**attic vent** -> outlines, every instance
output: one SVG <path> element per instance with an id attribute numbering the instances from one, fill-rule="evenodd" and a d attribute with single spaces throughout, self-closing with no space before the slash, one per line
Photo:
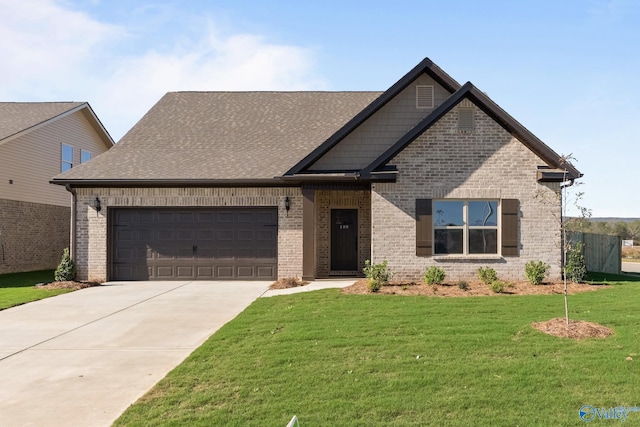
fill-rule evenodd
<path id="1" fill-rule="evenodd" d="M 475 126 L 474 113 L 474 109 L 469 107 L 463 107 L 462 104 L 458 108 L 458 130 L 464 132 L 473 132 Z"/>
<path id="2" fill-rule="evenodd" d="M 421 109 L 434 109 L 434 85 L 416 85 L 416 108 Z"/>

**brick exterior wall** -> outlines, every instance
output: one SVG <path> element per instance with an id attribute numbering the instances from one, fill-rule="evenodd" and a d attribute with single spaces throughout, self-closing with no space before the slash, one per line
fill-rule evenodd
<path id="1" fill-rule="evenodd" d="M 278 207 L 278 277 L 302 277 L 302 197 L 300 188 L 281 188 L 77 188 L 77 214 L 75 259 L 78 267 L 78 275 L 79 279 L 103 281 L 108 279 L 107 217 L 109 208 L 120 207 L 245 207 L 253 206 L 266 207 Z M 99 213 L 90 207 L 96 196 L 100 198 L 102 209 Z M 291 198 L 291 208 L 287 215 L 283 202 L 287 196 Z"/>
<path id="2" fill-rule="evenodd" d="M 330 262 L 331 258 L 331 209 L 358 209 L 358 274 L 361 274 L 364 267 L 365 260 L 370 259 L 371 253 L 371 197 L 369 190 L 317 190 L 316 195 L 316 268 L 316 277 L 325 278 L 331 274 Z"/>
<path id="3" fill-rule="evenodd" d="M 421 279 L 425 268 L 434 265 L 441 267 L 446 271 L 449 280 L 472 280 L 477 278 L 476 270 L 480 266 L 490 266 L 495 269 L 500 279 L 515 280 L 524 279 L 524 265 L 530 260 L 542 260 L 551 266 L 550 277 L 556 279 L 561 275 L 560 201 L 556 195 L 559 188 L 558 183 L 542 184 L 536 181 L 537 168 L 545 163 L 479 109 L 475 108 L 475 131 L 463 132 L 457 129 L 458 108 L 454 108 L 433 126 L 396 156 L 390 163 L 398 167 L 399 172 L 396 183 L 377 183 L 372 186 L 372 258 L 374 262 L 388 260 L 390 268 L 398 273 L 395 277 L 414 280 Z M 519 221 L 519 257 L 421 257 L 416 256 L 415 201 L 417 199 L 518 199 L 520 204 Z"/>
<path id="4" fill-rule="evenodd" d="M 64 248 L 69 247 L 70 229 L 70 208 L 67 207 L 0 199 L 0 274 L 50 269 L 56 268 L 62 257 Z"/>

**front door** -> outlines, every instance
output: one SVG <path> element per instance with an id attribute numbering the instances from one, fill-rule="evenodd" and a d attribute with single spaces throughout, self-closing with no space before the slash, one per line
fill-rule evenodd
<path id="1" fill-rule="evenodd" d="M 358 269 L 358 209 L 331 209 L 331 265 L 330 269 L 335 272 L 342 271 L 356 272 Z"/>

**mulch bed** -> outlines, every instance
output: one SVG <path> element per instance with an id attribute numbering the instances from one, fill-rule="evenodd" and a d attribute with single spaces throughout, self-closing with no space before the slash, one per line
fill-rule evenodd
<path id="1" fill-rule="evenodd" d="M 613 334 L 612 330 L 604 326 L 590 322 L 573 320 L 569 320 L 569 325 L 566 324 L 566 320 L 563 318 L 555 318 L 545 322 L 538 322 L 532 323 L 532 326 L 543 333 L 555 336 L 575 339 L 594 338 L 605 338 Z"/>
<path id="2" fill-rule="evenodd" d="M 395 282 L 381 288 L 377 293 L 382 294 L 409 295 L 423 295 L 445 297 L 517 295 L 558 294 L 563 294 L 565 285 L 561 282 L 546 283 L 539 285 L 532 285 L 528 282 L 519 282 L 511 283 L 502 294 L 497 294 L 490 290 L 488 286 L 481 282 L 468 282 L 468 290 L 461 289 L 457 284 L 446 284 L 431 286 L 420 283 Z M 575 283 L 568 283 L 568 294 L 593 291 L 606 287 L 606 285 L 594 285 Z M 367 279 L 361 279 L 351 286 L 342 289 L 342 293 L 353 294 L 363 294 L 372 293 L 368 290 L 367 283 Z"/>
<path id="3" fill-rule="evenodd" d="M 309 284 L 310 282 L 302 280 L 298 278 L 282 278 L 275 282 L 270 285 L 268 289 L 285 289 L 302 286 Z"/>
<path id="4" fill-rule="evenodd" d="M 53 282 L 36 286 L 40 289 L 46 289 L 50 290 L 59 289 L 78 290 L 90 287 L 99 286 L 102 284 L 95 282 L 88 282 L 66 281 L 59 282 Z"/>

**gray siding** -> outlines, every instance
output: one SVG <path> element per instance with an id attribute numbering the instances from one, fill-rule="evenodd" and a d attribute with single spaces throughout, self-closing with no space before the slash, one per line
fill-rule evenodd
<path id="1" fill-rule="evenodd" d="M 434 93 L 435 107 L 441 104 L 451 94 L 427 74 L 423 74 L 409 85 L 394 98 L 329 151 L 312 166 L 309 170 L 350 170 L 360 169 L 368 165 L 405 134 L 433 110 L 416 108 L 416 85 L 434 85 Z"/>

